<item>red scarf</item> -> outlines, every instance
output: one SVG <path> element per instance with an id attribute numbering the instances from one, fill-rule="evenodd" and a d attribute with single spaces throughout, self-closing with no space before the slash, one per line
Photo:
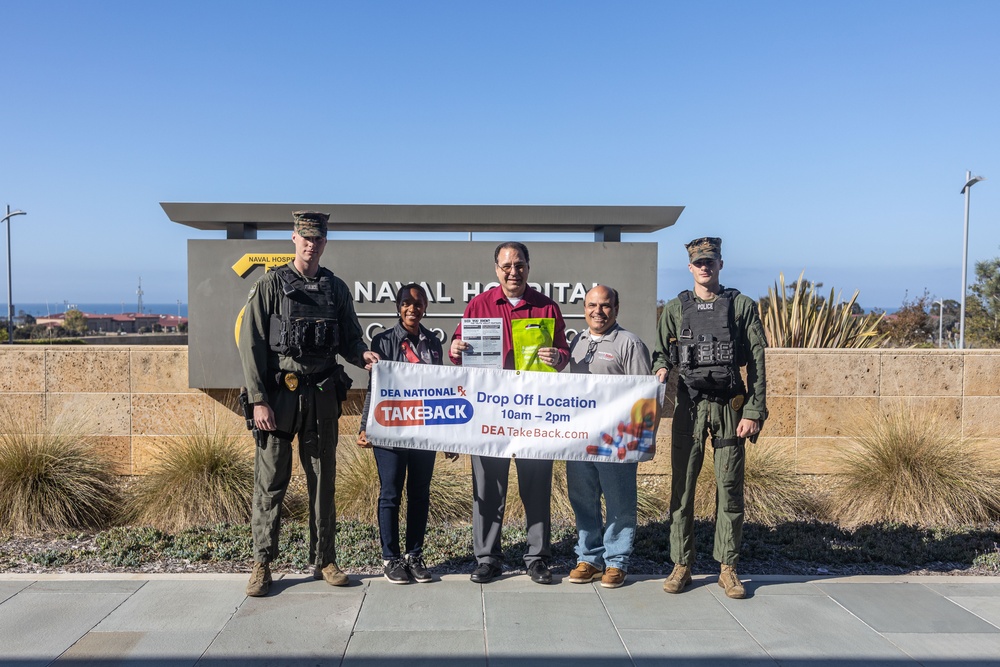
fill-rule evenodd
<path id="1" fill-rule="evenodd" d="M 413 349 L 408 339 L 404 338 L 401 344 L 408 363 L 423 363 L 423 362 L 419 355 Z"/>

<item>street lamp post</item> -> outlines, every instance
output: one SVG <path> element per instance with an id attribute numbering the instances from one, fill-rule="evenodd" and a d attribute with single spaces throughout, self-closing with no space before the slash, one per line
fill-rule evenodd
<path id="1" fill-rule="evenodd" d="M 26 212 L 22 210 L 11 211 L 9 203 L 6 207 L 6 214 L 0 222 L 0 224 L 7 222 L 6 238 L 7 244 L 7 277 L 8 329 L 8 343 L 13 344 L 14 340 L 13 311 L 12 297 L 11 246 L 11 218 L 18 215 L 26 215 Z"/>
<path id="2" fill-rule="evenodd" d="M 943 333 L 943 300 L 937 300 L 932 303 L 939 305 L 939 326 L 938 347 L 941 348 L 942 347 Z"/>
<path id="3" fill-rule="evenodd" d="M 982 176 L 971 177 L 971 171 L 966 171 L 966 182 L 961 191 L 965 196 L 964 234 L 963 241 L 962 282 L 960 317 L 960 326 L 959 349 L 964 349 L 966 308 L 967 272 L 968 246 L 969 218 L 970 191 L 973 185 L 980 181 L 985 180 Z"/>

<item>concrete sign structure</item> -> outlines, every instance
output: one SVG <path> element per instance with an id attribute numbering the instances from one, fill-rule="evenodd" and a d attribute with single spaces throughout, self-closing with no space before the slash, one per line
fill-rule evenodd
<path id="1" fill-rule="evenodd" d="M 316 210 L 331 213 L 329 239 L 321 263 L 347 282 L 366 340 L 396 323 L 394 296 L 399 286 L 411 281 L 423 284 L 430 300 L 424 324 L 446 341 L 454 331 L 469 299 L 497 284 L 492 260 L 497 241 L 338 241 L 336 232 L 366 230 L 419 232 L 424 231 L 505 232 L 528 245 L 531 256 L 530 283 L 561 305 L 570 337 L 586 326 L 583 317 L 583 296 L 591 286 L 600 282 L 620 290 L 622 304 L 619 321 L 652 346 L 655 329 L 657 247 L 655 243 L 619 243 L 621 232 L 650 232 L 674 224 L 683 207 L 412 206 L 295 204 L 161 204 L 171 220 L 197 228 L 227 230 L 227 240 L 189 240 L 188 245 L 189 326 L 189 386 L 196 388 L 233 388 L 244 383 L 235 340 L 238 321 L 252 284 L 267 270 L 286 263 L 294 256 L 290 239 L 292 210 Z M 524 233 L 582 232 L 594 232 L 596 242 L 536 242 L 525 239 Z M 288 230 L 289 240 L 256 240 L 256 229 Z M 348 366 L 357 389 L 367 384 L 367 372 Z"/>

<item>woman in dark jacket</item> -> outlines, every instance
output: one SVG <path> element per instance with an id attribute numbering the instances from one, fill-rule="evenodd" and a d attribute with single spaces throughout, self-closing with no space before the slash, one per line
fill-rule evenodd
<path id="1" fill-rule="evenodd" d="M 423 561 L 422 550 L 428 518 L 430 484 L 437 452 L 414 449 L 373 447 L 380 483 L 378 518 L 385 578 L 393 583 L 406 584 L 411 574 L 417 582 L 430 582 L 432 578 Z M 394 327 L 375 336 L 370 347 L 383 360 L 442 365 L 443 360 L 441 343 L 435 334 L 420 324 L 427 308 L 428 300 L 425 290 L 414 282 L 401 287 L 395 296 L 399 320 Z M 407 497 L 405 554 L 401 554 L 399 535 L 399 510 L 405 482 Z M 370 389 L 365 401 L 357 444 L 362 447 L 372 447 L 366 436 L 366 428 L 371 402 Z"/>

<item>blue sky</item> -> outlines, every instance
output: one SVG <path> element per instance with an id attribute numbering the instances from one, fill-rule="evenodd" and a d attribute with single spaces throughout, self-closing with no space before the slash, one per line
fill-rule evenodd
<path id="1" fill-rule="evenodd" d="M 3 13 L 0 202 L 29 212 L 13 220 L 14 302 L 130 302 L 140 275 L 147 302 L 186 301 L 186 239 L 220 237 L 169 222 L 159 201 L 640 205 L 686 206 L 676 227 L 627 239 L 659 242 L 660 297 L 669 297 L 690 283 L 682 243 L 700 235 L 725 237 L 723 282 L 759 297 L 782 271 L 790 279 L 801 273 L 849 295 L 859 289 L 861 306 L 892 308 L 927 289 L 936 297 L 960 297 L 964 171 L 989 178 L 972 189 L 969 264 L 1000 255 L 1000 3 L 992 1 L 660 2 L 157 2 L 7 0 Z"/>

